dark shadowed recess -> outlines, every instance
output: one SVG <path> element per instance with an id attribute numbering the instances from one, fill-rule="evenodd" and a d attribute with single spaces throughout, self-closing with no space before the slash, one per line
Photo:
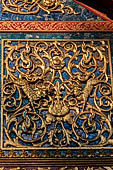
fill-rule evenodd
<path id="1" fill-rule="evenodd" d="M 97 10 L 107 15 L 107 16 L 113 20 L 113 0 L 77 0 Z"/>

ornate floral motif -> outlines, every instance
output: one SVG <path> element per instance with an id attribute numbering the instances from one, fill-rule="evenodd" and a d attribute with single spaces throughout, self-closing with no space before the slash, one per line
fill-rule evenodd
<path id="1" fill-rule="evenodd" d="M 75 21 L 70 22 L 66 21 L 67 22 L 56 22 L 50 21 L 46 22 L 40 21 L 41 22 L 31 21 L 0 21 L 0 32 L 34 32 L 32 31 L 39 32 L 113 32 L 113 22 L 98 22 L 94 21 L 86 22 L 83 21 L 79 22 L 80 21 L 73 22 Z"/>
<path id="2" fill-rule="evenodd" d="M 2 12 L 6 12 L 5 11 L 16 14 L 36 14 L 41 10 L 43 10 L 49 14 L 52 12 L 58 12 L 65 13 L 65 12 L 69 14 L 75 14 L 75 15 L 79 14 L 79 12 L 75 12 L 71 7 L 67 6 L 65 6 L 63 2 L 60 0 L 30 0 L 32 1 L 26 0 L 12 0 L 14 1 L 6 0 L 2 0 L 3 8 Z"/>
<path id="3" fill-rule="evenodd" d="M 4 75 L 2 79 L 2 128 L 1 132 L 3 132 L 2 137 L 2 148 L 10 149 L 9 156 L 15 155 L 12 148 L 30 149 L 37 148 L 42 149 L 46 148 L 50 149 L 57 148 L 61 149 L 66 148 L 96 147 L 100 146 L 103 147 L 113 143 L 112 134 L 112 109 L 113 109 L 111 81 L 112 75 L 109 52 L 108 53 L 109 43 L 107 40 L 21 40 L 23 39 L 18 40 L 2 40 L 2 74 Z M 21 155 L 29 155 L 22 152 Z M 36 152 L 32 154 L 36 155 Z"/>

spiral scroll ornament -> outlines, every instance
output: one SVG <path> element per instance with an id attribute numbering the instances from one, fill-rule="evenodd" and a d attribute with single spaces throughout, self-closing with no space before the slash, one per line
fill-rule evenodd
<path id="1" fill-rule="evenodd" d="M 112 94 L 112 88 L 111 84 L 112 76 L 110 61 L 109 46 L 109 42 L 106 40 L 49 40 L 21 40 L 2 40 L 2 56 L 3 54 L 2 67 L 3 74 L 2 81 L 2 132 L 2 147 L 7 149 L 16 148 L 61 148 L 79 148 L 83 147 L 87 148 L 98 147 L 107 147 L 108 145 L 113 143 L 112 134 L 112 111 L 113 107 Z"/>
<path id="2" fill-rule="evenodd" d="M 74 9 L 69 6 L 66 6 L 63 1 L 59 0 L 11 0 L 13 1 L 9 0 L 2 0 L 2 6 L 3 4 L 2 12 L 9 12 L 14 14 L 29 15 L 29 14 L 31 15 L 36 14 L 40 12 L 40 10 L 42 10 L 49 14 L 52 13 L 59 12 L 63 14 L 66 13 L 70 15 L 73 14 L 77 15 L 81 13 L 77 12 L 75 12 Z"/>

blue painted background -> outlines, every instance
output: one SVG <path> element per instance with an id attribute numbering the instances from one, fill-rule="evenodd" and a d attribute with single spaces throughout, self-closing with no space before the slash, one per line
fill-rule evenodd
<path id="1" fill-rule="evenodd" d="M 80 12 L 80 14 L 78 15 L 69 15 L 65 13 L 66 14 L 58 13 L 52 13 L 48 15 L 47 13 L 42 10 L 40 10 L 40 12 L 35 15 L 24 15 L 14 14 L 7 12 L 2 13 L 2 2 L 0 5 L 0 20 L 5 21 L 35 21 L 33 20 L 38 21 L 103 21 L 103 19 L 102 19 L 91 12 L 83 7 L 76 3 L 72 0 L 65 0 L 64 5 L 67 5 L 73 8 L 76 12 Z"/>

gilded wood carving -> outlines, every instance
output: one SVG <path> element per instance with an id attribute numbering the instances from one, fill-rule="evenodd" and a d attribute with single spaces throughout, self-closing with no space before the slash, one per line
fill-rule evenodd
<path id="1" fill-rule="evenodd" d="M 12 149 L 69 149 L 93 148 L 95 149 L 99 147 L 108 148 L 108 145 L 113 143 L 112 134 L 112 110 L 113 106 L 112 97 L 112 76 L 111 59 L 109 51 L 110 48 L 108 40 L 54 40 L 16 40 L 9 39 L 11 40 L 2 40 L 2 100 L 1 141 L 1 149 L 11 150 L 9 153 L 9 157 L 16 155 Z M 20 153 L 25 157 L 26 153 L 24 150 Z"/>
<path id="2" fill-rule="evenodd" d="M 75 15 L 79 14 L 79 12 L 75 12 L 71 7 L 67 6 L 65 6 L 63 1 L 59 0 L 30 0 L 32 1 L 26 0 L 2 0 L 3 7 L 2 12 L 8 12 L 16 14 L 36 14 L 41 10 L 42 10 L 48 13 L 49 15 L 52 12 L 58 12 L 71 14 L 75 14 Z"/>

